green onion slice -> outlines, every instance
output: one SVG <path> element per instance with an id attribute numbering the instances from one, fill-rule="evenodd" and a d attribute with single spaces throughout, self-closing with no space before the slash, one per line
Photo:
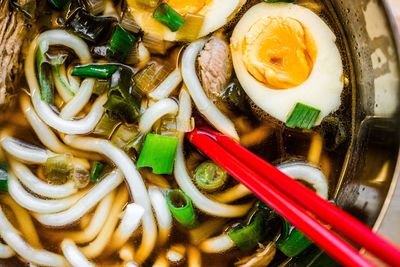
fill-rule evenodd
<path id="1" fill-rule="evenodd" d="M 90 65 L 85 65 L 77 66 L 72 70 L 71 75 L 86 78 L 108 79 L 117 71 L 119 67 L 117 65 L 107 64 L 88 64 Z"/>
<path id="2" fill-rule="evenodd" d="M 319 116 L 320 112 L 321 111 L 315 108 L 301 103 L 297 103 L 294 109 L 285 123 L 287 127 L 292 128 L 294 128 L 311 129 L 314 125 Z"/>
<path id="3" fill-rule="evenodd" d="M 169 191 L 166 196 L 167 205 L 173 216 L 179 223 L 186 227 L 190 228 L 194 228 L 198 223 L 196 214 L 192 204 L 191 200 L 182 190 L 178 189 L 174 189 Z"/>
<path id="4" fill-rule="evenodd" d="M 195 170 L 194 179 L 198 187 L 208 192 L 212 192 L 217 190 L 221 188 L 225 183 L 228 177 L 228 173 L 215 163 L 210 161 L 207 161 L 200 164 Z"/>
<path id="5" fill-rule="evenodd" d="M 309 239 L 301 232 L 297 229 L 292 226 L 291 227 L 289 234 L 285 237 L 284 235 L 277 241 L 277 245 L 280 251 L 288 257 L 294 257 L 298 255 L 306 249 L 312 244 L 312 241 Z"/>
<path id="6" fill-rule="evenodd" d="M 8 192 L 8 167 L 6 162 L 2 161 L 0 163 L 0 192 Z"/>
<path id="7" fill-rule="evenodd" d="M 106 166 L 106 165 L 98 161 L 93 161 L 91 164 L 90 177 L 90 181 L 95 183 L 95 182 L 99 181 L 101 177 Z"/>
<path id="8" fill-rule="evenodd" d="M 163 136 L 155 134 L 148 134 L 145 139 L 137 164 L 138 168 L 147 167 L 152 168 L 153 173 L 158 174 L 172 174 L 174 161 L 175 161 L 176 150 L 178 143 L 178 138 L 170 136 Z"/>
<path id="9" fill-rule="evenodd" d="M 124 29 L 119 25 L 118 24 L 115 28 L 114 32 L 109 42 L 109 44 L 108 55 L 112 58 L 117 60 L 121 62 L 124 62 L 132 49 L 135 41 L 136 39 L 133 35 Z"/>
<path id="10" fill-rule="evenodd" d="M 236 225 L 230 229 L 227 233 L 230 238 L 235 244 L 238 248 L 244 251 L 250 251 L 257 247 L 259 243 L 264 243 L 268 241 L 272 241 L 276 234 L 279 229 L 279 225 L 280 219 L 273 210 L 272 210 L 263 203 L 259 201 L 250 211 L 245 220 L 241 223 Z"/>
<path id="11" fill-rule="evenodd" d="M 176 32 L 177 31 L 184 25 L 185 21 L 185 19 L 177 12 L 167 4 L 166 3 L 162 3 L 155 9 L 153 14 L 153 18 L 157 20 L 169 28 L 172 32 Z"/>
<path id="12" fill-rule="evenodd" d="M 40 87 L 41 99 L 46 102 L 50 104 L 54 104 L 54 82 L 52 78 L 52 73 L 51 66 L 48 61 L 46 56 L 49 46 L 47 42 L 41 42 L 36 55 L 37 71 Z"/>

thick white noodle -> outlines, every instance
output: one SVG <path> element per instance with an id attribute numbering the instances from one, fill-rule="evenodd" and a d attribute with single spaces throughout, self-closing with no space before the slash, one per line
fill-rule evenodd
<path id="1" fill-rule="evenodd" d="M 188 267 L 200 267 L 202 266 L 202 262 L 201 253 L 199 249 L 197 247 L 193 246 L 190 245 L 187 250 L 188 263 Z"/>
<path id="2" fill-rule="evenodd" d="M 132 235 L 138 228 L 142 219 L 144 213 L 144 209 L 141 206 L 134 203 L 129 203 L 126 207 L 122 215 L 120 223 L 116 229 L 111 239 L 109 248 L 107 249 L 107 253 L 110 254 L 124 245 Z"/>
<path id="3" fill-rule="evenodd" d="M 165 197 L 159 189 L 155 187 L 150 187 L 148 191 L 149 195 L 153 208 L 156 219 L 157 219 L 159 235 L 158 240 L 158 246 L 162 246 L 168 239 L 170 235 L 173 219 L 172 221 L 172 216 L 166 202 Z"/>
<path id="4" fill-rule="evenodd" d="M 72 195 L 78 191 L 73 181 L 69 181 L 65 184 L 57 185 L 50 184 L 40 179 L 33 174 L 27 166 L 21 163 L 11 159 L 9 162 L 12 169 L 15 175 L 21 183 L 31 191 L 36 194 L 42 197 L 57 199 L 64 198 Z"/>
<path id="5" fill-rule="evenodd" d="M 155 122 L 156 122 L 161 118 L 166 115 L 169 114 L 175 115 L 178 111 L 178 105 L 174 100 L 167 98 L 168 99 L 163 99 L 155 103 L 148 108 L 141 117 L 139 123 L 139 131 L 144 134 L 145 134 L 151 131 L 151 129 Z"/>
<path id="6" fill-rule="evenodd" d="M 64 239 L 61 244 L 61 248 L 64 255 L 68 262 L 74 267 L 92 267 L 96 266 L 96 265 L 88 260 L 83 254 L 72 240 L 68 239 Z"/>
<path id="7" fill-rule="evenodd" d="M 100 96 L 93 105 L 92 108 L 85 118 L 78 120 L 66 120 L 59 117 L 51 108 L 48 104 L 41 100 L 40 93 L 40 87 L 35 72 L 35 59 L 36 51 L 40 42 L 45 41 L 50 45 L 61 45 L 69 47 L 76 53 L 80 60 L 81 64 L 91 63 L 91 57 L 90 52 L 85 42 L 74 35 L 62 30 L 49 30 L 39 35 L 30 45 L 25 64 L 25 74 L 30 90 L 33 105 L 37 113 L 42 120 L 51 127 L 63 133 L 70 134 L 85 134 L 91 132 L 101 118 L 104 111 L 103 106 L 107 99 L 107 95 Z"/>
<path id="8" fill-rule="evenodd" d="M 176 119 L 177 123 L 177 130 L 183 132 L 189 132 L 193 130 L 194 124 L 191 117 L 192 111 L 192 107 L 191 98 L 189 94 L 185 85 L 183 85 L 180 92 L 179 97 L 179 111 Z"/>
<path id="9" fill-rule="evenodd" d="M 15 158 L 21 161 L 32 164 L 42 164 L 46 162 L 49 157 L 57 156 L 57 154 L 45 149 L 29 144 L 23 142 L 19 140 L 12 137 L 1 135 L 1 145 L 6 152 Z"/>
<path id="10" fill-rule="evenodd" d="M 150 97 L 155 100 L 160 100 L 169 97 L 169 96 L 178 86 L 182 81 L 182 77 L 179 68 L 176 68 L 175 70 L 171 72 L 163 82 L 155 89 L 149 94 Z"/>
<path id="11" fill-rule="evenodd" d="M 222 253 L 227 251 L 235 246 L 234 242 L 230 239 L 228 235 L 224 234 L 221 234 L 221 235 L 214 237 L 208 239 L 202 242 L 199 247 L 203 252 L 208 253 Z"/>
<path id="12" fill-rule="evenodd" d="M 204 195 L 195 185 L 192 180 L 187 171 L 185 161 L 184 153 L 183 149 L 184 133 L 180 132 L 174 171 L 174 175 L 177 182 L 179 186 L 192 200 L 195 206 L 204 212 L 211 215 L 218 217 L 241 217 L 247 214 L 248 210 L 252 207 L 252 203 L 243 204 L 239 205 L 233 205 L 221 203 L 213 200 Z"/>
<path id="13" fill-rule="evenodd" d="M 94 213 L 89 224 L 85 229 L 81 231 L 59 232 L 60 236 L 71 239 L 76 243 L 80 244 L 89 242 L 93 240 L 97 236 L 109 215 L 114 198 L 115 194 L 115 190 L 114 190 L 101 200 Z"/>
<path id="14" fill-rule="evenodd" d="M 41 249 L 36 249 L 32 247 L 20 236 L 18 231 L 14 227 L 8 220 L 1 207 L 0 208 L 0 235 L 5 242 L 21 257 L 26 261 L 41 266 L 49 266 L 60 267 L 69 266 L 69 265 L 63 256 Z"/>
<path id="15" fill-rule="evenodd" d="M 218 130 L 236 140 L 239 140 L 239 137 L 237 133 L 234 125 L 214 104 L 206 95 L 198 78 L 196 72 L 196 60 L 199 53 L 202 49 L 206 42 L 203 38 L 190 44 L 185 50 L 182 57 L 181 70 L 183 79 L 194 102 L 198 109 L 201 114 L 205 116 L 210 123 Z"/>
<path id="16" fill-rule="evenodd" d="M 175 265 L 176 264 L 178 264 L 184 260 L 186 252 L 186 247 L 182 244 L 173 244 L 175 245 L 171 245 L 171 247 L 167 250 L 166 255 L 166 259 L 167 257 L 168 261 Z"/>
<path id="17" fill-rule="evenodd" d="M 323 172 L 319 169 L 304 162 L 290 162 L 288 163 L 284 163 L 277 166 L 278 169 L 287 175 L 295 179 L 299 179 L 304 181 L 313 186 L 313 187 L 318 195 L 325 199 L 329 198 L 328 197 L 328 185 L 327 180 Z"/>
<path id="18" fill-rule="evenodd" d="M 169 262 L 166 257 L 164 252 L 160 252 L 152 266 L 153 267 L 168 267 L 170 266 Z"/>
<path id="19" fill-rule="evenodd" d="M 244 197 L 248 195 L 253 194 L 252 193 L 247 187 L 242 184 L 237 184 L 226 190 L 222 192 L 212 194 L 211 197 L 217 201 L 224 203 L 229 203 L 235 201 Z"/>
<path id="20" fill-rule="evenodd" d="M 71 196 L 67 198 L 59 199 L 44 199 L 38 198 L 27 192 L 24 188 L 15 177 L 13 173 L 9 171 L 8 181 L 9 193 L 14 200 L 21 206 L 28 210 L 39 213 L 48 213 L 59 212 L 69 208 L 81 198 L 85 192 L 83 191 Z"/>
<path id="21" fill-rule="evenodd" d="M 90 111 L 84 118 L 77 120 L 65 120 L 61 118 L 53 111 L 49 105 L 41 100 L 39 91 L 35 91 L 32 96 L 32 102 L 36 112 L 39 116 L 46 124 L 60 132 L 67 134 L 86 134 L 91 132 L 95 127 L 100 120 L 104 112 L 104 108 L 103 106 L 107 100 L 107 95 L 103 95 L 98 97 L 92 106 Z"/>
<path id="22" fill-rule="evenodd" d="M 13 212 L 19 227 L 18 228 L 26 240 L 29 244 L 36 248 L 41 248 L 43 247 L 41 243 L 40 239 L 30 213 L 22 207 L 17 204 L 9 195 L 2 195 L 1 198 L 2 203 L 6 204 Z"/>
<path id="23" fill-rule="evenodd" d="M 67 120 L 72 120 L 88 103 L 91 97 L 95 83 L 95 79 L 85 79 L 82 83 L 79 90 L 75 96 L 63 107 L 60 113 L 60 117 Z"/>
<path id="24" fill-rule="evenodd" d="M 15 254 L 14 250 L 12 250 L 9 246 L 2 243 L 0 243 L 0 259 L 4 259 L 13 257 Z"/>
<path id="25" fill-rule="evenodd" d="M 81 198 L 71 207 L 60 212 L 47 214 L 35 214 L 35 218 L 42 224 L 49 226 L 59 227 L 68 225 L 78 220 L 93 208 L 108 194 L 116 188 L 122 183 L 123 179 L 122 173 L 118 170 L 114 170 L 100 181 L 100 182 L 90 189 L 88 193 Z"/>
<path id="26" fill-rule="evenodd" d="M 66 73 L 66 69 L 64 64 L 58 66 L 58 70 L 55 69 L 57 68 L 52 68 L 52 71 L 54 82 L 55 87 L 58 93 L 65 103 L 67 103 L 73 98 L 75 91 L 70 84 Z M 71 92 L 68 92 L 65 88 L 66 86 L 67 88 Z"/>
<path id="27" fill-rule="evenodd" d="M 151 209 L 151 205 L 145 184 L 141 176 L 133 162 L 125 152 L 113 145 L 110 141 L 96 138 L 66 135 L 63 140 L 69 145 L 78 148 L 99 153 L 104 155 L 108 158 L 121 170 L 124 175 L 130 191 L 135 202 L 143 207 L 145 211 L 142 224 L 143 232 L 142 242 L 137 252 L 137 258 L 135 259 L 138 263 L 142 263 L 151 253 L 155 245 L 157 237 L 157 231 L 155 221 Z"/>
<path id="28" fill-rule="evenodd" d="M 89 258 L 94 258 L 98 257 L 103 254 L 104 250 L 108 246 L 110 241 L 112 237 L 113 232 L 117 225 L 119 220 L 119 216 L 121 213 L 128 200 L 128 192 L 123 188 L 119 188 L 118 192 L 108 217 L 101 230 L 97 237 L 87 245 L 81 248 L 82 253 Z"/>
<path id="29" fill-rule="evenodd" d="M 48 148 L 52 151 L 62 154 L 64 153 L 71 154 L 78 157 L 84 158 L 88 158 L 94 160 L 100 160 L 101 158 L 100 156 L 94 153 L 90 153 L 74 149 L 63 144 L 49 126 L 44 123 L 38 116 L 34 110 L 30 102 L 30 98 L 26 95 L 23 95 L 20 102 L 22 110 L 24 113 L 27 120 L 35 132 L 40 141 Z"/>

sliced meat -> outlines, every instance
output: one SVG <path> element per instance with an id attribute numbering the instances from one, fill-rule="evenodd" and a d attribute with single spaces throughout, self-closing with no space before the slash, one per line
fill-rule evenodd
<path id="1" fill-rule="evenodd" d="M 21 12 L 10 8 L 10 0 L 4 0 L 0 2 L 0 83 L 0 109 L 4 109 L 10 102 L 16 90 L 19 79 L 23 73 L 21 52 L 24 42 L 31 31 L 28 28 L 27 19 Z M 28 1 L 13 1 L 22 6 Z"/>
<path id="2" fill-rule="evenodd" d="M 224 89 L 231 77 L 233 68 L 232 63 L 229 46 L 226 41 L 216 36 L 212 36 L 206 44 L 204 48 L 201 52 L 199 56 L 198 61 L 200 76 L 203 87 L 207 95 L 210 99 L 214 100 L 222 94 Z"/>

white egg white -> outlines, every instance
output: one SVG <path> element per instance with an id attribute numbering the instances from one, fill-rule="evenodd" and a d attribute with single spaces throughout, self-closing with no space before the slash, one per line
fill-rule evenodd
<path id="1" fill-rule="evenodd" d="M 308 9 L 294 4 L 273 4 L 261 3 L 254 6 L 247 11 L 235 27 L 231 39 L 231 48 L 234 67 L 237 77 L 244 90 L 254 103 L 264 111 L 273 117 L 283 122 L 285 122 L 292 111 L 296 103 L 302 103 L 316 108 L 321 111 L 320 115 L 315 125 L 319 125 L 322 119 L 338 109 L 341 102 L 341 95 L 343 88 L 343 67 L 340 53 L 335 43 L 336 39 L 335 35 L 326 23 L 317 15 Z M 246 34 L 257 21 L 267 17 L 275 17 L 290 18 L 298 20 L 308 31 L 314 40 L 318 51 L 315 60 L 313 68 L 308 78 L 300 85 L 292 88 L 279 90 L 270 88 L 256 79 L 248 72 L 243 60 L 243 41 Z"/>
<path id="2" fill-rule="evenodd" d="M 245 1 L 241 0 L 214 0 L 209 3 L 201 10 L 200 15 L 204 15 L 204 21 L 201 29 L 198 38 L 205 36 L 217 30 L 229 22 L 229 20 Z M 167 41 L 178 41 L 177 32 L 170 31 L 169 28 L 152 18 L 152 9 L 144 8 L 135 2 L 135 0 L 128 0 L 127 3 L 136 22 L 145 33 L 151 34 L 154 36 Z M 194 1 L 198 0 L 191 0 Z"/>

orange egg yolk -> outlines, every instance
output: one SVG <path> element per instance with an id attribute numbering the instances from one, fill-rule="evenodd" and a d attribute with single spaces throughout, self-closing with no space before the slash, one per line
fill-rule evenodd
<path id="1" fill-rule="evenodd" d="M 271 88 L 276 89 L 286 89 L 295 87 L 303 83 L 309 76 L 313 68 L 317 53 L 317 49 L 314 41 L 308 32 L 299 21 L 291 18 L 273 17 L 267 17 L 256 22 L 245 36 L 243 56 L 244 63 L 249 73 L 259 81 Z"/>
<path id="2" fill-rule="evenodd" d="M 184 16 L 189 13 L 193 14 L 197 14 L 206 4 L 207 0 L 167 0 L 166 2 L 176 11 L 180 14 Z"/>

